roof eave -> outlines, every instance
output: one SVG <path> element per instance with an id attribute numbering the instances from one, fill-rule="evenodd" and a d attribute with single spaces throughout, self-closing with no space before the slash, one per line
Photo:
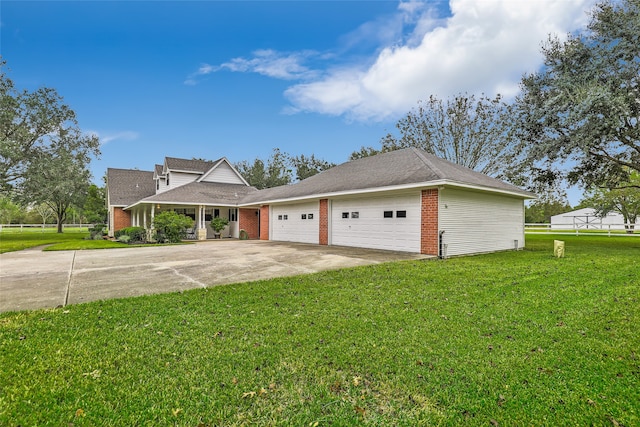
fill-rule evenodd
<path id="1" fill-rule="evenodd" d="M 140 205 L 170 205 L 193 206 L 220 207 L 224 207 L 237 208 L 239 205 L 236 203 L 199 203 L 193 202 L 171 201 L 146 201 L 142 200 L 130 205 L 123 208 L 123 210 L 128 210 Z"/>
<path id="2" fill-rule="evenodd" d="M 331 192 L 292 197 L 286 198 L 260 200 L 248 203 L 240 203 L 238 207 L 250 207 L 262 205 L 309 200 L 352 195 L 394 191 L 408 190 L 422 188 L 447 187 L 462 188 L 470 190 L 504 194 L 504 195 L 525 199 L 535 199 L 536 196 L 528 192 L 503 189 L 492 187 L 469 184 L 444 179 L 439 180 L 389 186 Z"/>

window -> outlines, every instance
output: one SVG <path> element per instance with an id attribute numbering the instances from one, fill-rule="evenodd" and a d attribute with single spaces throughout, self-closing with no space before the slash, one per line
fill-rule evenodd
<path id="1" fill-rule="evenodd" d="M 351 212 L 351 218 L 354 219 L 359 218 L 359 212 Z"/>
<path id="2" fill-rule="evenodd" d="M 220 210 L 218 209 L 214 209 L 214 218 L 216 218 L 220 217 Z"/>
<path id="3" fill-rule="evenodd" d="M 166 185 L 169 186 L 170 182 L 169 174 L 167 172 L 166 181 Z"/>
<path id="4" fill-rule="evenodd" d="M 159 178 L 156 182 L 156 190 L 159 190 L 160 185 L 160 181 Z"/>
<path id="5" fill-rule="evenodd" d="M 396 211 L 396 218 L 406 218 L 407 216 L 406 210 L 400 210 Z"/>
<path id="6" fill-rule="evenodd" d="M 313 219 L 313 214 L 311 213 L 309 214 L 308 214 L 307 218 L 309 219 Z"/>
<path id="7" fill-rule="evenodd" d="M 302 220 L 306 220 L 307 219 L 307 215 L 306 214 L 302 214 L 301 217 Z"/>
<path id="8" fill-rule="evenodd" d="M 237 221 L 237 209 L 229 209 L 228 211 L 228 215 L 229 221 Z"/>
<path id="9" fill-rule="evenodd" d="M 288 220 L 288 215 L 284 214 L 286 215 L 283 215 L 283 219 L 286 220 Z"/>
<path id="10" fill-rule="evenodd" d="M 344 219 L 349 218 L 349 213 L 347 212 L 342 212 L 342 218 Z"/>
<path id="11" fill-rule="evenodd" d="M 393 211 L 384 211 L 384 218 L 392 218 L 393 216 Z"/>
<path id="12" fill-rule="evenodd" d="M 278 220 L 282 220 L 283 218 L 283 216 L 282 215 L 278 215 Z"/>

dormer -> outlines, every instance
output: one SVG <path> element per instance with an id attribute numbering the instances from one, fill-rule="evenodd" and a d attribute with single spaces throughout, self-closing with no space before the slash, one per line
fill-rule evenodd
<path id="1" fill-rule="evenodd" d="M 166 183 L 166 177 L 163 172 L 163 165 L 156 164 L 154 167 L 154 172 L 153 177 L 155 184 L 155 188 L 156 194 L 162 193 L 168 189 Z"/>

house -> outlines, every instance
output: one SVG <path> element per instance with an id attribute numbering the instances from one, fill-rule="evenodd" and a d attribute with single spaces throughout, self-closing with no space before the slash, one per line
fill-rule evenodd
<path id="1" fill-rule="evenodd" d="M 178 211 L 195 219 L 199 239 L 209 238 L 210 234 L 207 224 L 212 217 L 223 216 L 231 221 L 225 235 L 238 238 L 240 230 L 245 230 L 249 238 L 368 248 L 447 256 L 515 249 L 524 247 L 524 200 L 534 198 L 533 194 L 506 183 L 436 157 L 416 148 L 407 148 L 347 162 L 294 184 L 257 191 L 248 184 L 225 158 L 210 162 L 170 158 L 145 175 L 138 171 L 134 178 L 150 180 L 144 184 L 134 180 L 133 170 L 108 169 L 110 234 L 124 223 L 116 219 L 129 217 L 132 225 L 149 226 L 154 215 L 166 209 Z M 137 200 L 133 200 L 135 194 L 141 194 Z"/>
<path id="2" fill-rule="evenodd" d="M 622 214 L 615 212 L 611 212 L 606 215 L 601 217 L 597 215 L 595 209 L 591 208 L 583 208 L 573 211 L 551 216 L 550 221 L 550 228 L 558 230 L 561 229 L 583 229 L 612 230 L 625 230 L 625 221 Z"/>
<path id="3" fill-rule="evenodd" d="M 213 162 L 166 157 L 162 165 L 156 165 L 153 172 L 108 168 L 107 177 L 109 224 L 109 235 L 126 226 L 138 226 L 150 228 L 155 215 L 166 210 L 172 210 L 190 217 L 196 222 L 197 237 L 202 240 L 213 237 L 213 231 L 208 225 L 213 217 L 223 216 L 229 220 L 229 225 L 226 229 L 226 237 L 239 237 L 239 215 L 252 216 L 251 220 L 257 225 L 257 209 L 239 209 L 239 202 L 247 195 L 258 190 L 249 185 L 225 157 Z M 248 236 L 257 239 L 257 227 L 249 227 L 256 230 Z M 243 222 L 247 224 L 251 223 L 246 218 Z"/>

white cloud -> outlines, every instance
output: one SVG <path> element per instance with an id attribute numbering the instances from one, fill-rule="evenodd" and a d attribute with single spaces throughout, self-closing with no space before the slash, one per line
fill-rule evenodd
<path id="1" fill-rule="evenodd" d="M 96 131 L 88 131 L 87 133 L 94 136 L 98 137 L 100 141 L 101 145 L 103 145 L 116 140 L 130 141 L 135 140 L 139 137 L 139 133 L 134 131 L 124 131 L 112 133 L 108 133 L 102 134 Z"/>
<path id="2" fill-rule="evenodd" d="M 424 11 L 404 44 L 385 47 L 380 51 L 372 64 L 363 69 L 355 67 L 330 71 L 318 80 L 304 82 L 290 87 L 285 93 L 295 111 L 304 111 L 335 115 L 345 115 L 358 120 L 377 120 L 404 113 L 414 106 L 418 100 L 427 98 L 430 94 L 445 97 L 461 92 L 494 94 L 499 92 L 508 97 L 516 94 L 521 74 L 536 70 L 541 64 L 540 46 L 550 33 L 561 36 L 583 26 L 588 18 L 587 12 L 593 0 L 546 0 L 526 1 L 504 0 L 452 0 L 450 6 L 452 15 L 443 22 L 434 20 L 432 11 Z M 422 10 L 406 3 L 400 3 L 401 12 Z M 413 44 L 417 32 L 421 38 Z"/>
<path id="3" fill-rule="evenodd" d="M 248 59 L 239 57 L 222 64 L 218 65 L 203 64 L 196 72 L 190 75 L 184 83 L 190 85 L 198 84 L 198 77 L 225 70 L 235 72 L 252 72 L 274 78 L 286 80 L 292 80 L 307 79 L 317 77 L 318 73 L 304 64 L 312 58 L 319 56 L 317 52 L 311 50 L 298 52 L 288 53 L 278 52 L 274 50 L 267 49 L 254 51 L 252 57 Z"/>
<path id="4" fill-rule="evenodd" d="M 499 93 L 508 98 L 516 94 L 521 75 L 539 68 L 542 62 L 541 46 L 550 34 L 563 36 L 584 26 L 588 20 L 588 11 L 596 0 L 449 0 L 450 16 L 445 17 L 427 2 L 412 0 L 399 2 L 396 13 L 364 23 L 340 39 L 340 46 L 330 53 L 321 53 L 313 51 L 279 52 L 272 50 L 258 50 L 249 58 L 238 57 L 219 65 L 204 64 L 186 80 L 185 84 L 197 84 L 200 77 L 219 71 L 251 72 L 278 79 L 297 81 L 284 92 L 290 104 L 283 110 L 287 113 L 308 112 L 342 116 L 357 120 L 382 120 L 394 118 L 409 111 L 419 100 L 428 98 L 432 94 L 443 98 L 463 92 L 492 95 Z M 365 45 L 375 54 L 364 57 L 349 54 Z"/>

